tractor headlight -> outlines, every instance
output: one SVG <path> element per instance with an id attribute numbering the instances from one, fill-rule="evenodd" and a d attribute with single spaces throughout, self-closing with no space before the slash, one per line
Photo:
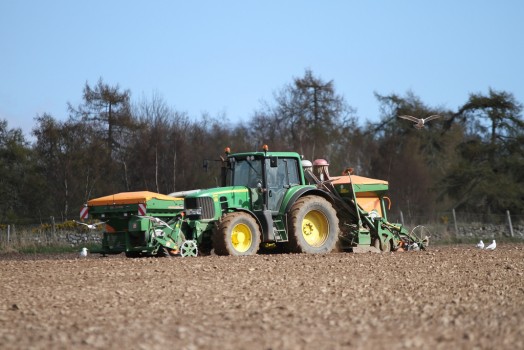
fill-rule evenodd
<path id="1" fill-rule="evenodd" d="M 192 209 L 185 209 L 187 217 L 188 216 L 198 216 L 202 215 L 202 209 L 200 208 L 196 208 Z"/>

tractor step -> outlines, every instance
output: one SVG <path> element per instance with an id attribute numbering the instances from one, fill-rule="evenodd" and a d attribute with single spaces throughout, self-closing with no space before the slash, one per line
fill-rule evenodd
<path id="1" fill-rule="evenodd" d="M 283 227 L 282 226 L 285 224 L 279 219 L 274 219 L 273 222 L 273 231 L 275 239 L 275 241 L 280 242 L 288 240 L 285 237 L 287 236 L 286 231 L 285 229 L 280 229 L 279 226 Z"/>

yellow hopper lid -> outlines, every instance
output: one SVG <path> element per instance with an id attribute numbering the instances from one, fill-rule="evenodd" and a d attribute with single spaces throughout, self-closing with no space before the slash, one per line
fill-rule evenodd
<path id="1" fill-rule="evenodd" d="M 376 179 L 355 175 L 351 175 L 351 179 L 355 185 L 372 184 L 381 184 L 388 185 L 388 182 L 383 180 Z M 330 178 L 332 181 L 333 186 L 334 185 L 344 184 L 348 184 L 351 182 L 349 176 L 335 176 Z"/>
<path id="2" fill-rule="evenodd" d="M 106 196 L 94 199 L 88 201 L 88 206 L 112 205 L 119 204 L 132 204 L 145 203 L 151 199 L 168 200 L 181 200 L 181 198 L 177 198 L 161 194 L 148 191 L 138 191 L 136 192 L 124 192 Z"/>

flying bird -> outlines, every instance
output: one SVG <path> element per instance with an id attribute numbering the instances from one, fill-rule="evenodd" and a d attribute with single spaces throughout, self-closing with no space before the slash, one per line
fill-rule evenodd
<path id="1" fill-rule="evenodd" d="M 408 120 L 409 120 L 415 123 L 414 126 L 415 128 L 420 129 L 424 128 L 425 124 L 426 123 L 431 120 L 432 120 L 442 117 L 439 115 L 432 115 L 426 118 L 418 118 L 408 115 L 403 115 L 398 117 L 400 118 Z"/>
<path id="2" fill-rule="evenodd" d="M 495 250 L 496 246 L 496 243 L 494 239 L 493 242 L 484 249 L 487 250 Z"/>
<path id="3" fill-rule="evenodd" d="M 158 224 L 159 225 L 165 226 L 171 229 L 172 230 L 174 230 L 171 226 L 164 221 L 156 217 L 150 216 L 145 216 L 135 215 L 138 217 L 143 219 L 147 219 L 154 223 Z"/>
<path id="4" fill-rule="evenodd" d="M 475 246 L 480 249 L 484 249 L 484 245 L 485 246 L 483 241 L 481 239 L 480 242 Z"/>
<path id="5" fill-rule="evenodd" d="M 96 229 L 97 226 L 103 224 L 107 223 L 105 222 L 101 222 L 90 224 L 85 223 L 77 221 L 74 221 L 78 224 L 86 226 L 89 229 Z"/>
<path id="6" fill-rule="evenodd" d="M 80 253 L 80 257 L 83 258 L 87 257 L 88 253 L 87 251 L 89 250 L 85 247 L 83 247 Z"/>

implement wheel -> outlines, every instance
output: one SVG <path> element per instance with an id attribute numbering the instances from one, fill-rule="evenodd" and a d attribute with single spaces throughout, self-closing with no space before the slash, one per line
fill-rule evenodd
<path id="1" fill-rule="evenodd" d="M 132 251 L 127 252 L 126 250 L 125 255 L 128 258 L 137 258 L 141 257 L 141 253 L 140 252 Z"/>
<path id="2" fill-rule="evenodd" d="M 160 246 L 156 255 L 156 257 L 163 257 L 170 258 L 171 256 L 168 249 L 165 247 L 161 246 L 161 248 Z"/>
<path id="3" fill-rule="evenodd" d="M 295 203 L 288 214 L 288 222 L 290 226 L 289 245 L 290 251 L 300 253 L 326 253 L 331 252 L 337 243 L 338 235 L 338 227 L 339 221 L 333 206 L 326 199 L 316 196 L 307 196 L 299 199 Z"/>
<path id="4" fill-rule="evenodd" d="M 374 242 L 374 246 L 382 252 L 390 252 L 391 250 L 391 241 L 389 238 L 384 244 L 378 237 Z"/>
<path id="5" fill-rule="evenodd" d="M 220 223 L 217 230 L 213 233 L 213 244 L 214 250 L 217 255 L 232 255 L 236 256 L 253 255 L 257 253 L 261 240 L 261 234 L 259 226 L 253 217 L 246 213 L 242 212 L 234 212 L 226 215 Z"/>

